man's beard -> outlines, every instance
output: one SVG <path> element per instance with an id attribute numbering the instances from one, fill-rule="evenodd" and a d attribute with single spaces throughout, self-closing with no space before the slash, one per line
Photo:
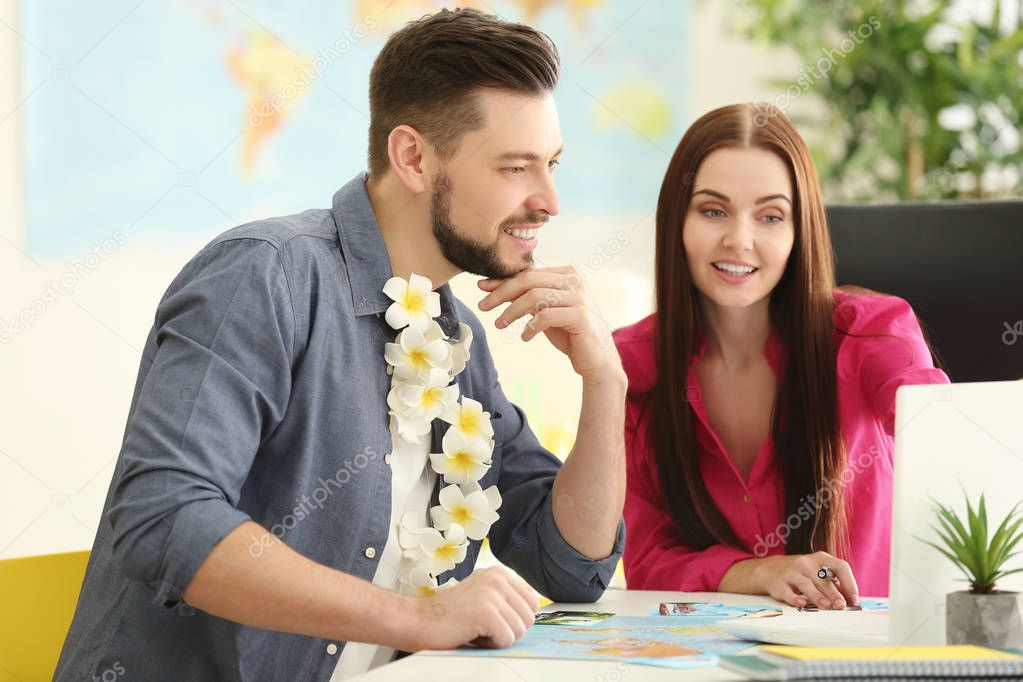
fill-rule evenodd
<path id="1" fill-rule="evenodd" d="M 483 244 L 467 236 L 460 234 L 450 219 L 451 199 L 453 192 L 448 175 L 442 171 L 436 176 L 431 201 L 431 211 L 432 231 L 439 244 L 443 256 L 453 265 L 463 271 L 493 279 L 505 279 L 529 268 L 533 263 L 532 253 L 526 253 L 522 266 L 509 266 L 500 261 L 499 246 L 500 235 L 506 227 L 546 222 L 547 217 L 542 215 L 529 215 L 522 219 L 516 218 L 506 220 L 500 227 L 497 239 L 489 245 Z"/>

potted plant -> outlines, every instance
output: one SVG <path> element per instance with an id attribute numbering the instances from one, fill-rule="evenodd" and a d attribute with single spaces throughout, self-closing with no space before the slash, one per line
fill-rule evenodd
<path id="1" fill-rule="evenodd" d="M 970 644 L 998 648 L 1023 648 L 1023 593 L 996 590 L 996 582 L 1009 575 L 1023 571 L 1023 567 L 1007 570 L 1007 561 L 1021 552 L 1015 551 L 1023 539 L 1023 516 L 1017 503 L 1003 520 L 989 540 L 987 510 L 983 493 L 975 511 L 964 491 L 966 506 L 966 522 L 949 507 L 935 501 L 938 523 L 933 528 L 941 540 L 941 545 L 924 540 L 954 563 L 970 584 L 970 590 L 953 592 L 947 595 L 946 633 L 948 644 Z"/>

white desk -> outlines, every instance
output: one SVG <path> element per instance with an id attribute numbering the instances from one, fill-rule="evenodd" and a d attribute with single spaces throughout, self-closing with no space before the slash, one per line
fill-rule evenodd
<path id="1" fill-rule="evenodd" d="M 608 661 L 594 661 L 514 658 L 497 656 L 493 658 L 438 656 L 416 654 L 372 671 L 359 679 L 369 682 L 424 680 L 435 682 L 528 682 L 540 681 L 573 682 L 580 680 L 596 682 L 623 682 L 699 680 L 708 682 L 745 679 L 716 667 L 680 670 Z M 774 604 L 785 610 L 794 610 L 768 597 L 719 593 L 693 593 L 650 591 L 632 591 L 609 589 L 597 604 L 553 604 L 541 610 L 590 610 L 612 612 L 619 615 L 648 616 L 660 602 L 677 601 L 694 601 L 722 603 L 727 605 Z"/>

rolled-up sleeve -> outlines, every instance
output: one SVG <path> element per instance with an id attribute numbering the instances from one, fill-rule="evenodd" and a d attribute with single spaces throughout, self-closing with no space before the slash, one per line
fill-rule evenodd
<path id="1" fill-rule="evenodd" d="M 500 478 L 498 484 L 503 499 L 500 519 L 491 529 L 490 542 L 496 556 L 527 580 L 533 587 L 552 600 L 562 602 L 589 603 L 599 599 L 611 580 L 624 546 L 625 530 L 624 521 L 619 521 L 612 552 L 605 558 L 594 560 L 582 554 L 566 541 L 557 527 L 553 514 L 552 486 L 560 466 L 560 460 L 539 444 L 520 408 L 510 403 L 498 384 L 492 393 L 493 410 L 502 417 L 495 420 L 495 430 L 501 438 L 502 448 Z"/>
<path id="2" fill-rule="evenodd" d="M 114 555 L 125 573 L 155 589 L 154 602 L 170 607 L 178 603 L 201 563 L 221 539 L 250 517 L 235 506 L 260 444 L 284 416 L 290 392 L 295 330 L 294 306 L 288 281 L 277 247 L 261 239 L 228 239 L 207 247 L 186 266 L 161 300 L 143 359 L 143 384 L 137 386 L 124 437 L 107 518 L 112 530 Z"/>

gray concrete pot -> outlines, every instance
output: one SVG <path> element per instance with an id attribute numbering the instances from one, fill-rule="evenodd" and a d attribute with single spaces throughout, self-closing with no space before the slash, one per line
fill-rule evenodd
<path id="1" fill-rule="evenodd" d="M 970 644 L 998 648 L 1023 648 L 1023 594 L 1016 592 L 996 592 L 988 594 L 975 594 L 964 590 L 947 594 L 946 634 L 948 644 Z"/>

